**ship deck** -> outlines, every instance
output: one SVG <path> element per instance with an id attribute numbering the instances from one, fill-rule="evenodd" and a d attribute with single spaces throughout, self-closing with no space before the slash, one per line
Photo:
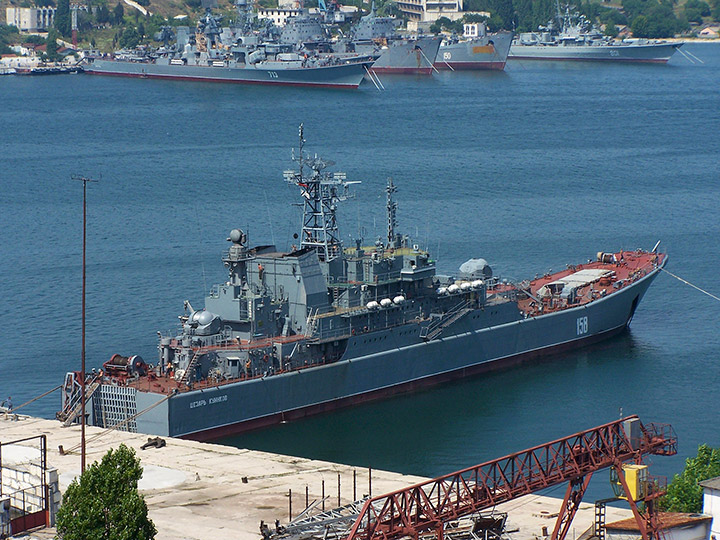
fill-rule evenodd
<path id="1" fill-rule="evenodd" d="M 656 265 L 661 265 L 666 255 L 659 253 L 639 251 L 622 251 L 605 255 L 611 258 L 611 262 L 594 261 L 577 265 L 569 265 L 567 269 L 531 280 L 526 291 L 530 293 L 518 301 L 519 308 L 527 316 L 536 316 L 586 304 L 607 296 L 640 279 L 652 271 Z M 570 303 L 568 299 L 544 296 L 542 292 L 558 283 L 564 283 L 566 287 L 575 288 L 575 301 Z M 500 289 L 492 292 L 504 292 Z"/>
<path id="2" fill-rule="evenodd" d="M 488 289 L 488 302 L 491 303 L 512 296 L 518 296 L 518 307 L 524 317 L 534 317 L 588 304 L 596 300 L 609 296 L 648 274 L 664 261 L 665 255 L 642 251 L 622 251 L 604 254 L 610 262 L 593 261 L 577 265 L 570 265 L 564 270 L 544 275 L 520 285 L 500 283 Z M 177 392 L 215 388 L 228 384 L 266 377 L 268 373 L 248 375 L 244 374 L 237 378 L 219 379 L 209 378 L 186 384 L 166 374 L 158 376 L 151 372 L 147 375 L 134 379 L 109 381 L 107 376 L 106 382 L 132 387 L 139 391 L 168 395 Z M 213 347 L 197 349 L 198 354 L 214 351 L 230 353 L 271 347 L 273 342 L 281 341 L 286 343 L 308 339 L 305 335 L 284 336 L 251 341 L 240 341 Z M 574 299 L 559 295 L 545 296 L 543 292 L 560 283 L 575 290 Z M 368 309 L 364 306 L 341 310 L 348 313 Z M 311 364 L 293 369 L 302 370 L 319 364 Z M 285 372 L 281 369 L 271 372 L 277 374 Z M 318 317 L 337 314 L 333 312 Z"/>

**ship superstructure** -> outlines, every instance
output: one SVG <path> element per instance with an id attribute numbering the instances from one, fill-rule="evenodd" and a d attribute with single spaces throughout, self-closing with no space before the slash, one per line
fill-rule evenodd
<path id="1" fill-rule="evenodd" d="M 350 195 L 351 184 L 343 173 L 330 172 L 327 160 L 306 155 L 301 125 L 299 151 L 294 157 L 297 167 L 284 173 L 284 180 L 298 188 L 304 210 L 297 245 L 284 252 L 271 245 L 250 246 L 248 236 L 240 228 L 231 230 L 222 260 L 229 273 L 226 281 L 213 287 L 202 309 L 195 309 L 186 301 L 179 331 L 160 336 L 158 362 L 148 363 L 138 356 L 114 355 L 97 375 L 88 378 L 91 424 L 163 435 L 207 439 L 442 382 L 603 339 L 627 328 L 637 305 L 667 257 L 655 250 L 597 254 L 594 260 L 514 285 L 498 278 L 484 259 L 469 259 L 454 277 L 438 275 L 431 255 L 398 230 L 395 182 L 389 180 L 385 189 L 386 235 L 368 247 L 360 240 L 345 248 L 339 239 L 338 208 Z M 78 415 L 79 373 L 67 374 L 60 418 L 71 423 Z"/>

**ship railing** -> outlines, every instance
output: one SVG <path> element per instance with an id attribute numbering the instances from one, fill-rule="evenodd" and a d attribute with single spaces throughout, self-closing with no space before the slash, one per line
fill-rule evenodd
<path id="1" fill-rule="evenodd" d="M 342 284 L 353 285 L 376 284 L 395 281 L 401 278 L 401 271 L 393 271 L 395 272 L 390 272 L 375 274 L 374 273 L 373 280 L 369 280 L 349 281 L 347 276 L 328 277 L 328 284 Z"/>
<path id="2" fill-rule="evenodd" d="M 342 327 L 330 330 L 322 330 L 311 336 L 315 340 L 325 340 L 333 338 L 344 338 L 369 332 L 378 331 L 394 328 L 405 325 L 414 320 L 419 320 L 421 317 L 421 308 L 410 310 L 403 313 L 403 318 L 393 323 L 380 326 L 370 327 L 362 324 L 342 326 Z"/>
<path id="3" fill-rule="evenodd" d="M 443 328 L 454 322 L 462 316 L 464 311 L 470 309 L 472 302 L 471 300 L 465 299 L 443 314 L 430 324 L 424 327 L 421 331 L 420 337 L 427 340 L 430 340 L 439 335 Z"/>
<path id="4" fill-rule="evenodd" d="M 66 426 L 73 422 L 80 412 L 82 395 L 81 383 L 75 382 L 73 389 L 72 394 L 62 410 L 57 415 L 57 419 L 63 421 Z M 86 390 L 85 394 L 86 402 L 91 398 L 94 393 L 103 381 L 102 377 L 99 373 L 89 378 L 86 374 L 85 384 Z"/>

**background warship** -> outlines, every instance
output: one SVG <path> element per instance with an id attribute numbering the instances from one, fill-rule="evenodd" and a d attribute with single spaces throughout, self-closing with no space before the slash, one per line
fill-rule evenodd
<path id="1" fill-rule="evenodd" d="M 341 41 L 337 47 L 360 54 L 372 55 L 375 60 L 371 69 L 376 73 L 417 74 L 432 74 L 435 61 L 441 41 L 441 37 L 431 36 L 403 37 L 397 33 L 394 18 L 377 16 L 373 0 L 370 12 L 360 19 L 358 23 L 352 27 L 350 39 Z"/>
<path id="2" fill-rule="evenodd" d="M 372 62 L 366 58 L 321 54 L 316 51 L 297 48 L 295 36 L 290 31 L 284 35 L 270 25 L 262 26 L 257 23 L 245 0 L 237 0 L 239 19 L 233 27 L 220 28 L 218 19 L 211 14 L 212 0 L 205 0 L 206 14 L 199 22 L 194 34 L 190 34 L 187 28 L 178 29 L 176 44 L 169 46 L 170 30 L 165 28 L 165 46 L 152 55 L 131 59 L 106 59 L 100 58 L 90 59 L 84 67 L 84 71 L 93 74 L 148 78 L 281 85 L 358 88 Z"/>
<path id="3" fill-rule="evenodd" d="M 290 252 L 281 252 L 271 245 L 250 246 L 245 232 L 233 228 L 228 239 L 230 246 L 221 258 L 228 271 L 228 281 L 214 286 L 205 299 L 205 308 L 195 310 L 187 300 L 179 331 L 159 337 L 159 359 L 151 365 L 137 355 L 113 355 L 96 374 L 67 373 L 59 418 L 68 424 L 77 420 L 80 409 L 80 382 L 85 376 L 90 424 L 146 433 L 205 440 L 407 391 L 519 363 L 543 355 L 587 345 L 623 331 L 630 322 L 644 294 L 668 258 L 656 249 L 599 253 L 593 260 L 514 285 L 498 278 L 483 258 L 465 261 L 456 277 L 438 275 L 431 255 L 397 230 L 396 186 L 389 180 L 386 189 L 387 235 L 368 247 L 358 240 L 348 248 L 341 246 L 336 206 L 349 196 L 346 174 L 327 172 L 329 161 L 305 155 L 302 125 L 296 170 L 284 171 L 285 180 L 299 189 L 303 207 L 302 230 Z"/>
<path id="4" fill-rule="evenodd" d="M 595 60 L 624 62 L 666 63 L 682 43 L 674 43 L 637 39 L 631 41 L 617 40 L 605 36 L 582 15 L 578 13 L 572 13 L 567 5 L 563 15 L 557 2 L 557 16 L 538 32 L 521 33 L 513 40 L 509 55 L 509 59 L 542 60 Z"/>
<path id="5" fill-rule="evenodd" d="M 503 70 L 507 60 L 513 36 L 511 32 L 488 33 L 484 23 L 465 23 L 463 37 L 454 37 L 445 39 L 439 49 L 435 64 L 436 69 L 465 70 L 475 70 L 480 69 Z"/>

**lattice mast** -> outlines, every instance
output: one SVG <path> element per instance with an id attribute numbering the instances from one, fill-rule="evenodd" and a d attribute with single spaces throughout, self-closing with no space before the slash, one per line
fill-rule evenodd
<path id="1" fill-rule="evenodd" d="M 388 178 L 388 182 L 386 187 L 387 199 L 386 209 L 387 215 L 387 243 L 388 247 L 400 247 L 395 245 L 395 241 L 396 237 L 395 232 L 395 228 L 397 225 L 397 221 L 396 216 L 398 205 L 393 199 L 393 194 L 397 191 L 397 187 L 394 184 L 392 178 Z"/>
<path id="2" fill-rule="evenodd" d="M 299 129 L 299 151 L 296 157 L 294 151 L 292 159 L 298 164 L 298 170 L 283 171 L 286 182 L 299 186 L 304 200 L 300 248 L 314 248 L 321 262 L 329 262 L 337 258 L 341 253 L 342 245 L 339 234 L 336 217 L 337 202 L 350 198 L 348 191 L 349 185 L 360 182 L 347 182 L 345 173 L 339 172 L 331 173 L 323 170 L 327 167 L 333 165 L 333 162 L 324 160 L 316 155 L 312 157 L 304 153 L 303 124 Z M 304 174 L 306 166 L 311 171 L 309 175 Z"/>

